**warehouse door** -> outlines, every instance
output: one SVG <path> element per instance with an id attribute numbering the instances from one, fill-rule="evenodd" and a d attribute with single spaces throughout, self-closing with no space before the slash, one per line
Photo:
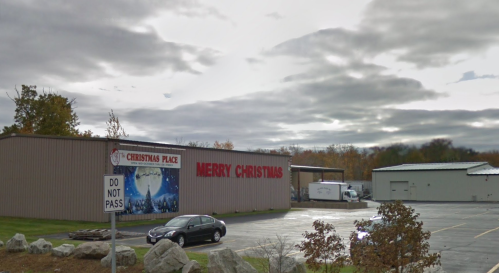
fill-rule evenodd
<path id="1" fill-rule="evenodd" d="M 408 181 L 392 181 L 390 182 L 391 194 L 391 200 L 409 200 L 409 190 Z"/>
<path id="2" fill-rule="evenodd" d="M 410 186 L 410 200 L 417 200 L 416 186 Z"/>

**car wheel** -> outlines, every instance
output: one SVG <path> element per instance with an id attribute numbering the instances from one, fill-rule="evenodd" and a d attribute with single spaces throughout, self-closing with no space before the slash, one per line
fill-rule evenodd
<path id="1" fill-rule="evenodd" d="M 213 234 L 211 241 L 214 242 L 219 242 L 221 238 L 221 235 L 219 230 L 216 230 Z"/>
<path id="2" fill-rule="evenodd" d="M 179 235 L 177 239 L 177 241 L 178 245 L 182 248 L 183 247 L 185 243 L 185 239 L 183 235 Z"/>

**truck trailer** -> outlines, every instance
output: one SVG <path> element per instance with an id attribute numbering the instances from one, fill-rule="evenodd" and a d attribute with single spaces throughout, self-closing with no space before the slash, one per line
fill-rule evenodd
<path id="1" fill-rule="evenodd" d="M 355 190 L 348 189 L 348 183 L 328 182 L 313 182 L 309 184 L 309 199 L 312 200 L 342 201 L 351 202 L 359 202 L 359 198 Z"/>

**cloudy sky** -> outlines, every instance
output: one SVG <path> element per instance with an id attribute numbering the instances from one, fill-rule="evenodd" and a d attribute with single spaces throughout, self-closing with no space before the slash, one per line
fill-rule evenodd
<path id="1" fill-rule="evenodd" d="M 274 148 L 296 144 L 305 147 L 325 147 L 331 144 L 351 144 L 360 147 L 398 143 L 421 144 L 435 138 L 451 138 L 456 146 L 465 146 L 481 151 L 499 149 L 499 5 L 494 1 L 421 0 L 417 1 L 361 0 L 346 1 L 320 0 L 302 0 L 236 1 L 231 0 L 137 1 L 55 1 L 4 0 L 0 3 L 0 128 L 13 124 L 14 104 L 7 96 L 15 96 L 15 85 L 36 85 L 76 100 L 81 130 L 91 129 L 95 134 L 104 135 L 109 112 L 112 108 L 133 140 L 175 143 L 179 140 L 209 142 L 231 140 L 237 149 Z"/>

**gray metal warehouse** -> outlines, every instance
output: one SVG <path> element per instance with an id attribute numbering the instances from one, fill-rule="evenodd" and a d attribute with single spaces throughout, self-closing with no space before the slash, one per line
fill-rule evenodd
<path id="1" fill-rule="evenodd" d="M 122 221 L 168 218 L 184 214 L 198 214 L 227 213 L 238 211 L 290 209 L 290 156 L 203 148 L 135 141 L 100 138 L 79 138 L 13 134 L 0 138 L 0 199 L 2 203 L 0 207 L 0 216 L 106 222 L 110 219 L 109 213 L 104 213 L 104 174 L 123 174 L 125 178 L 125 198 L 124 211 L 118 218 Z"/>
<path id="2" fill-rule="evenodd" d="M 499 168 L 494 168 L 486 162 L 456 162 L 454 163 L 437 163 L 415 164 L 406 164 L 382 168 L 374 169 L 372 175 L 373 199 L 378 201 L 399 200 L 430 201 L 499 201 Z"/>

